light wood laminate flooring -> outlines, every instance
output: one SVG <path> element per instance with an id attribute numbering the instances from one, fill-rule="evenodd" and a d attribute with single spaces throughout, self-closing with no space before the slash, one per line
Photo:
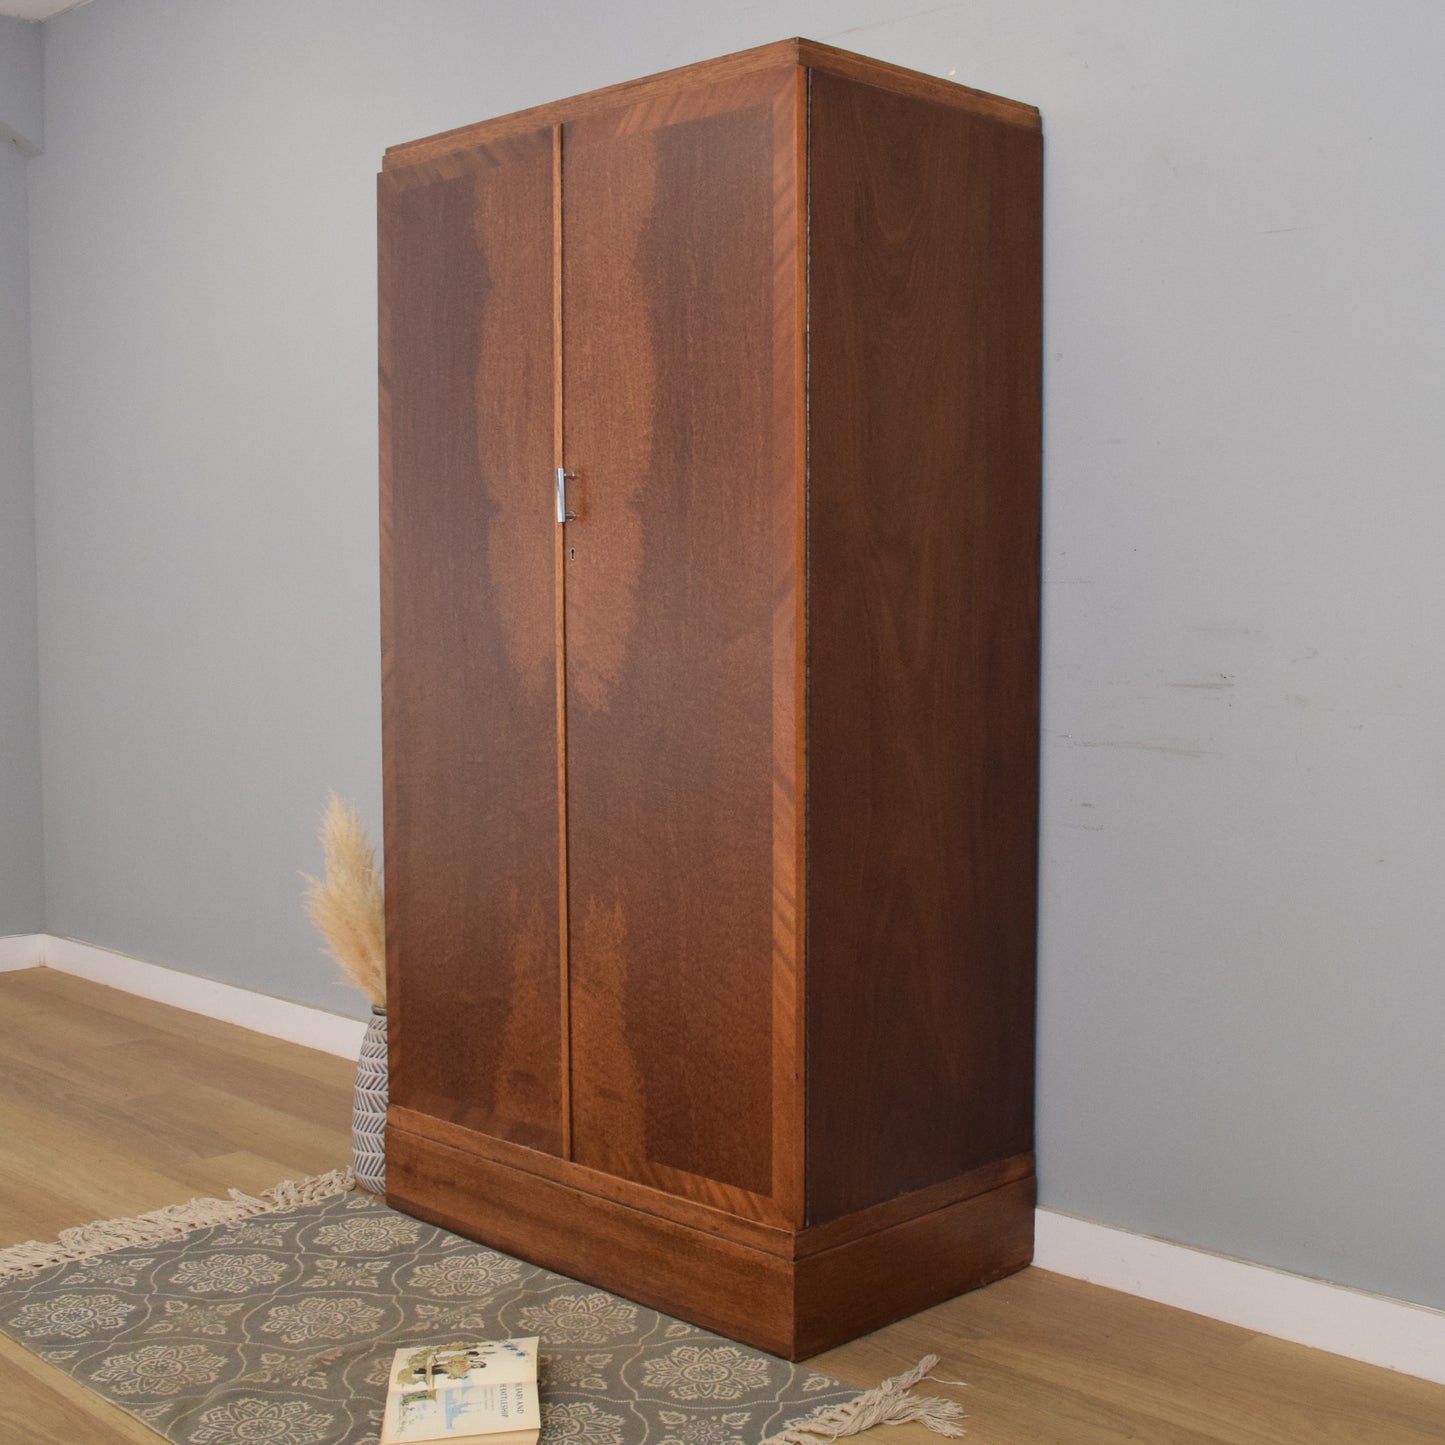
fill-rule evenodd
<path id="1" fill-rule="evenodd" d="M 287 1178 L 327 1171 L 348 1161 L 351 1063 L 45 969 L 0 975 L 0 1244 L 55 1237 L 62 1228 L 99 1218 L 131 1215 L 199 1195 L 223 1195 L 232 1185 L 254 1193 Z M 936 1374 L 968 1386 L 925 1385 L 964 1402 L 972 1445 L 1104 1445 L 1122 1441 L 1180 1445 L 1445 1445 L 1445 1389 L 1035 1269 L 1031 1269 L 819 1357 L 813 1366 L 862 1387 L 907 1368 L 928 1351 L 942 1357 Z M 160 1437 L 0 1336 L 0 1445 L 154 1445 Z M 928 1445 L 940 1438 L 913 1424 L 873 1432 L 880 1445 Z"/>

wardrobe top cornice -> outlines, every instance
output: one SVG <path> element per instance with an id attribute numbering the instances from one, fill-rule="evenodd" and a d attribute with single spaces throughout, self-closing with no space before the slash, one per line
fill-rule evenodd
<path id="1" fill-rule="evenodd" d="M 659 98 L 672 91 L 761 71 L 792 66 L 824 71 L 870 85 L 931 100 L 1033 130 L 1041 129 L 1038 108 L 942 79 L 804 39 L 792 38 L 515 112 L 392 147 L 385 152 L 383 170 L 392 170 L 432 161 L 462 149 L 564 123 L 621 106 Z"/>

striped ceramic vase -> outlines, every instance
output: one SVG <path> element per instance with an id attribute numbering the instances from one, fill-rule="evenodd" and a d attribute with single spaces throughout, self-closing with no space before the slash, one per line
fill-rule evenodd
<path id="1" fill-rule="evenodd" d="M 385 1009 L 374 1008 L 364 1037 L 358 1062 L 354 1094 L 352 1169 L 359 1185 L 377 1194 L 385 1193 L 384 1129 L 388 1098 L 387 1015 Z"/>

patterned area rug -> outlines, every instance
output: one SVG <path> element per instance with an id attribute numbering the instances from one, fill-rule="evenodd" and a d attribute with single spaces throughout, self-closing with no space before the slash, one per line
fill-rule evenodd
<path id="1" fill-rule="evenodd" d="M 366 1445 L 378 1441 L 388 1362 L 403 1343 L 541 1335 L 544 1445 L 813 1445 L 889 1420 L 917 1419 L 943 1434 L 959 1435 L 957 1404 L 908 1393 L 934 1361 L 866 1393 L 397 1213 L 337 1173 L 252 1198 L 238 1194 L 66 1233 L 58 1244 L 0 1250 L 0 1330 L 178 1445 Z"/>

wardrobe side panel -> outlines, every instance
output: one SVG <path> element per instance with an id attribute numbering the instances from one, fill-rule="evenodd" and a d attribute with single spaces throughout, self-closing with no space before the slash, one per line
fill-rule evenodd
<path id="1" fill-rule="evenodd" d="M 380 181 L 381 360 L 383 453 L 383 716 L 391 1096 L 395 1104 L 552 1153 L 561 1148 L 558 765 L 553 477 L 554 343 L 553 135 L 545 131 L 385 174 Z"/>
<path id="2" fill-rule="evenodd" d="M 810 84 L 810 374 L 807 977 L 808 1221 L 815 1224 L 1032 1149 L 1039 630 L 1041 147 L 1037 130 L 814 71 Z"/>
<path id="3" fill-rule="evenodd" d="M 574 1149 L 578 1162 L 752 1217 L 771 1217 L 797 1146 L 784 1121 L 796 1093 L 793 1000 L 793 942 L 796 557 L 797 148 L 798 72 L 792 67 L 568 123 L 563 138 L 564 443 L 577 519 L 566 525 L 567 772 Z"/>

